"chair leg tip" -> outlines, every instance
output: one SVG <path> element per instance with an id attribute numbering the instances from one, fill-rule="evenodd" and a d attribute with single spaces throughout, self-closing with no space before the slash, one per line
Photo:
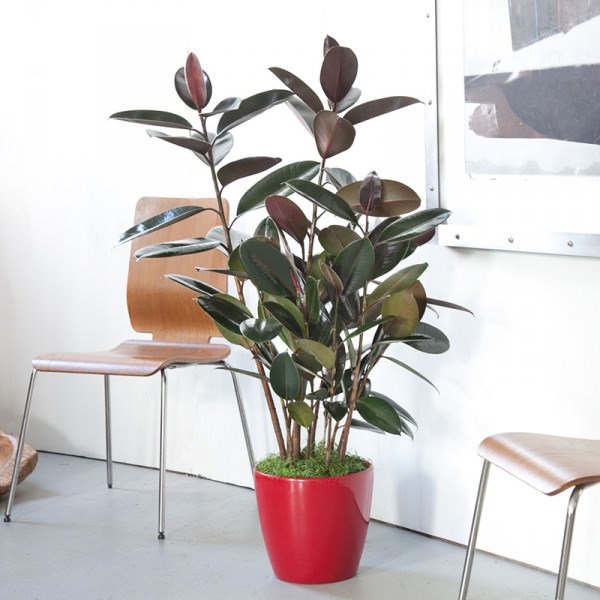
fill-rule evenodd
<path id="1" fill-rule="evenodd" d="M 165 539 L 165 535 L 164 532 L 159 532 L 158 534 L 158 538 L 159 540 L 163 540 Z"/>
<path id="2" fill-rule="evenodd" d="M 111 484 L 107 484 L 108 489 L 112 489 L 113 487 L 113 485 Z"/>
<path id="3" fill-rule="evenodd" d="M 4 518 L 4 522 L 8 523 L 11 522 L 11 519 L 9 515 L 5 515 Z"/>

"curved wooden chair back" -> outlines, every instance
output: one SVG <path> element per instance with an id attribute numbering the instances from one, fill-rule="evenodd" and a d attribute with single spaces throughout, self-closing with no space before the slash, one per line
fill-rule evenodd
<path id="1" fill-rule="evenodd" d="M 127 303 L 131 324 L 134 330 L 141 333 L 151 333 L 154 340 L 187 343 L 207 343 L 211 337 L 221 335 L 210 318 L 194 300 L 197 293 L 164 277 L 165 274 L 180 274 L 197 278 L 223 291 L 227 290 L 227 275 L 209 272 L 197 272 L 196 267 L 227 268 L 227 257 L 217 249 L 205 252 L 175 257 L 136 259 L 134 253 L 140 248 L 163 242 L 204 236 L 211 228 L 221 224 L 217 213 L 207 210 L 132 241 L 127 290 Z M 137 203 L 135 214 L 135 224 L 165 211 L 180 206 L 194 205 L 217 208 L 216 199 L 206 199 L 143 197 Z"/>

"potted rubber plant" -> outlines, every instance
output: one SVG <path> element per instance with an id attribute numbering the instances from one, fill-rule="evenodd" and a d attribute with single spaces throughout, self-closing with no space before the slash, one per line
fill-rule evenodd
<path id="1" fill-rule="evenodd" d="M 373 479 L 373 465 L 348 450 L 352 428 L 412 437 L 415 420 L 395 400 L 376 390 L 375 368 L 384 358 L 428 381 L 410 366 L 389 355 L 388 350 L 397 344 L 408 345 L 419 351 L 437 354 L 448 350 L 449 341 L 439 329 L 422 320 L 429 304 L 464 310 L 458 305 L 428 297 L 420 279 L 428 265 L 412 259 L 417 248 L 431 239 L 437 226 L 448 219 L 449 211 L 439 208 L 419 210 L 420 199 L 413 189 L 397 181 L 380 177 L 370 164 L 359 178 L 329 160 L 353 146 L 358 124 L 419 102 L 413 97 L 393 96 L 359 102 L 361 93 L 354 85 L 359 65 L 355 53 L 327 35 L 319 75 L 322 97 L 300 78 L 279 66 L 269 69 L 285 88 L 265 91 L 245 99 L 227 98 L 211 107 L 212 82 L 193 53 L 176 73 L 174 83 L 178 96 L 195 114 L 197 125 L 176 114 L 155 110 L 137 110 L 114 113 L 111 118 L 153 126 L 149 135 L 192 152 L 207 166 L 220 209 L 221 225 L 200 239 L 150 246 L 137 251 L 140 259 L 217 249 L 227 254 L 232 285 L 229 293 L 216 290 L 190 274 L 170 274 L 171 279 L 196 291 L 198 307 L 210 315 L 225 339 L 250 351 L 257 371 L 233 369 L 260 380 L 278 450 L 255 467 L 255 486 L 264 538 L 275 574 L 282 580 L 310 583 L 335 581 L 354 576 L 358 567 L 368 525 Z M 277 104 L 287 103 L 314 140 L 315 158 L 279 166 L 279 158 L 256 156 L 224 161 L 232 147 L 232 130 Z M 197 208 L 183 206 L 143 222 L 121 235 L 121 243 L 196 213 Z M 239 197 L 235 217 L 228 222 L 224 209 L 223 192 L 232 182 L 268 171 Z M 244 217 L 259 208 L 265 216 L 251 232 L 243 230 Z"/>

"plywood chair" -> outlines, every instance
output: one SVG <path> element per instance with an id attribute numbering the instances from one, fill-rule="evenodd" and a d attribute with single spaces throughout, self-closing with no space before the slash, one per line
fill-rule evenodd
<path id="1" fill-rule="evenodd" d="M 578 502 L 583 490 L 600 481 L 600 440 L 577 439 L 533 433 L 500 433 L 488 437 L 481 442 L 478 451 L 480 456 L 484 459 L 478 492 L 459 593 L 459 600 L 466 600 L 484 498 L 490 465 L 495 465 L 528 484 L 543 494 L 551 496 L 573 487 L 567 511 L 560 563 L 558 571 L 555 600 L 562 600 L 564 595 L 575 515 Z"/>
<path id="2" fill-rule="evenodd" d="M 200 277 L 195 270 L 196 265 L 211 268 L 226 266 L 226 256 L 217 250 L 177 257 L 147 259 L 136 261 L 134 254 L 137 248 L 163 242 L 202 236 L 211 228 L 221 223 L 214 211 L 205 211 L 132 241 L 127 290 L 127 301 L 131 325 L 136 332 L 152 333 L 152 340 L 127 340 L 111 350 L 98 352 L 43 354 L 32 359 L 32 369 L 20 433 L 15 464 L 20 464 L 24 446 L 36 374 L 41 372 L 82 373 L 104 375 L 107 483 L 110 489 L 113 482 L 112 469 L 110 395 L 109 379 L 111 375 L 147 377 L 159 372 L 161 383 L 160 406 L 158 539 L 164 538 L 165 526 L 165 435 L 168 369 L 189 365 L 228 365 L 225 361 L 230 352 L 229 346 L 210 342 L 211 337 L 220 335 L 212 321 L 200 308 L 194 300 L 194 292 L 165 278 L 166 273 L 188 274 L 199 277 L 214 287 L 226 290 L 226 275 L 204 271 Z M 145 197 L 138 201 L 135 213 L 135 224 L 173 207 L 197 205 L 216 208 L 214 199 L 186 199 Z M 230 370 L 251 469 L 254 465 L 254 458 L 240 390 L 234 372 Z M 4 519 L 9 523 L 19 474 L 14 469 Z"/>

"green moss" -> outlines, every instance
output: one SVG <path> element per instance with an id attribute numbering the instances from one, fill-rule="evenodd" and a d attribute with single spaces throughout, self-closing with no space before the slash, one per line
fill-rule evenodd
<path id="1" fill-rule="evenodd" d="M 286 459 L 281 459 L 278 455 L 272 454 L 257 463 L 256 469 L 265 474 L 283 477 L 311 477 L 309 478 L 339 476 L 364 471 L 368 466 L 362 458 L 354 454 L 348 454 L 342 462 L 334 451 L 328 467 L 325 462 L 325 450 L 321 445 L 313 450 L 309 457 L 304 456 L 293 462 Z"/>

